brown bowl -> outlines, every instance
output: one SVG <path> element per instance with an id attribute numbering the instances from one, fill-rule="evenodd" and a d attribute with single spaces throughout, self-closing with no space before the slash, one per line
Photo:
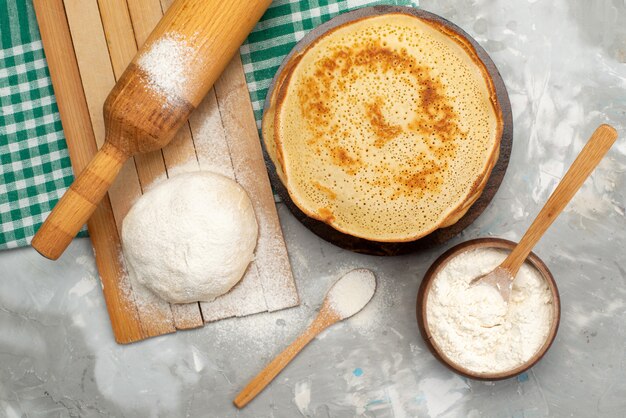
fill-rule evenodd
<path id="1" fill-rule="evenodd" d="M 539 271 L 548 284 L 552 293 L 553 305 L 552 323 L 545 341 L 537 353 L 524 363 L 513 369 L 507 371 L 495 373 L 478 373 L 463 367 L 451 361 L 441 349 L 436 345 L 430 332 L 426 310 L 428 296 L 434 279 L 441 269 L 454 257 L 464 252 L 478 248 L 495 248 L 511 250 L 518 244 L 511 241 L 497 238 L 481 238 L 464 242 L 451 248 L 439 257 L 431 266 L 426 273 L 418 291 L 417 302 L 417 320 L 420 332 L 432 354 L 451 370 L 459 374 L 473 379 L 484 380 L 500 380 L 513 377 L 527 370 L 538 362 L 544 355 L 550 347 L 555 339 L 560 320 L 560 298 L 556 283 L 551 273 L 543 261 L 534 253 L 530 254 L 527 261 Z"/>

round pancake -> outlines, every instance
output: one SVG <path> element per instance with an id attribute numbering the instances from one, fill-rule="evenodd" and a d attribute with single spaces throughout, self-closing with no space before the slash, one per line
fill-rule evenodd
<path id="1" fill-rule="evenodd" d="M 325 222 L 342 232 L 375 241 L 396 242 L 415 240 L 442 226 L 455 223 L 478 197 L 496 160 L 502 126 L 500 111 L 491 79 L 468 41 L 436 23 L 407 14 L 395 13 L 350 22 L 326 33 L 287 64 L 278 79 L 263 121 L 263 132 L 267 149 L 294 203 L 307 215 Z"/>

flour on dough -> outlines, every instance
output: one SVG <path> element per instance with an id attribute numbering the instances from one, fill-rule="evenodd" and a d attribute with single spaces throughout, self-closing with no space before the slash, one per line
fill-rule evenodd
<path id="1" fill-rule="evenodd" d="M 198 301 L 210 301 L 227 292 L 241 279 L 253 257 L 258 235 L 258 228 L 252 204 L 245 190 L 235 182 L 221 175 L 205 171 L 179 174 L 153 187 L 137 201 L 123 221 L 122 234 L 122 245 L 131 280 L 137 281 L 170 303 L 186 303 Z"/>

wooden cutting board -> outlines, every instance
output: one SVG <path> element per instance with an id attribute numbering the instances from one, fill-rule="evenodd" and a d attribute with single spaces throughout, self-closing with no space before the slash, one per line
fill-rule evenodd
<path id="1" fill-rule="evenodd" d="M 206 322 L 296 306 L 299 302 L 266 169 L 240 58 L 236 56 L 190 119 L 168 146 L 159 151 L 138 156 L 126 163 L 113 186 L 88 223 L 104 294 L 116 342 L 128 343 L 159 335 L 202 326 Z M 130 282 L 126 272 L 119 238 L 123 219 L 132 205 L 153 182 L 179 171 L 211 170 L 235 179 L 250 195 L 259 225 L 259 237 L 255 259 L 242 280 L 231 292 L 210 303 L 170 305 Z M 104 141 L 103 103 L 116 81 L 173 0 L 33 0 L 73 168 L 76 174 L 83 169 Z"/>

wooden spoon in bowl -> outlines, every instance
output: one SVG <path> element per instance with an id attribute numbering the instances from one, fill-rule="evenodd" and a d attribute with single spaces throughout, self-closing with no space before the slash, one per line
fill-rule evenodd
<path id="1" fill-rule="evenodd" d="M 492 285 L 498 290 L 505 302 L 509 301 L 513 280 L 534 246 L 580 188 L 613 144 L 617 138 L 617 131 L 611 126 L 604 124 L 597 128 L 533 222 L 520 241 L 503 262 L 492 271 L 471 281 L 470 286 L 481 284 Z"/>

